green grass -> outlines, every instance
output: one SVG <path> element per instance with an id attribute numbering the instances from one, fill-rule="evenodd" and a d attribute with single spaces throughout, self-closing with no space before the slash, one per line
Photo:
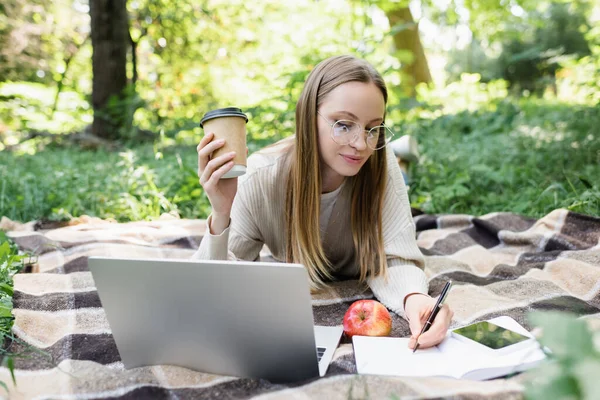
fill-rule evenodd
<path id="1" fill-rule="evenodd" d="M 419 164 L 412 166 L 411 203 L 429 213 L 463 213 L 478 215 L 496 211 L 507 211 L 538 217 L 560 207 L 591 215 L 600 215 L 600 141 L 596 133 L 600 123 L 600 108 L 559 104 L 538 100 L 528 99 L 520 101 L 493 101 L 475 111 L 464 111 L 431 119 L 417 119 L 404 123 L 400 129 L 417 137 L 423 157 Z M 205 218 L 209 211 L 209 206 L 196 177 L 197 159 L 194 143 L 184 146 L 139 145 L 126 151 L 86 151 L 76 148 L 49 148 L 31 155 L 0 152 L 0 214 L 19 221 L 46 219 L 56 220 L 84 214 L 121 221 L 152 219 L 165 212 L 176 212 L 184 218 Z"/>
<path id="2" fill-rule="evenodd" d="M 486 109 L 443 116 L 433 120 L 420 120 L 407 124 L 406 129 L 417 136 L 424 157 L 419 164 L 412 167 L 411 203 L 429 213 L 463 213 L 478 215 L 496 211 L 508 211 L 536 217 L 544 215 L 556 208 L 567 208 L 573 211 L 596 216 L 600 215 L 600 139 L 597 132 L 600 125 L 600 107 L 574 106 L 530 99 L 517 102 L 503 101 L 491 104 Z"/>
<path id="3" fill-rule="evenodd" d="M 184 148 L 171 147 L 158 152 L 150 145 L 142 145 L 133 149 L 120 152 L 96 151 L 86 151 L 68 148 L 47 150 L 31 155 L 16 155 L 0 152 L 0 174 L 2 181 L 0 188 L 0 214 L 19 221 L 39 219 L 61 220 L 84 214 L 123 221 L 150 219 L 158 216 L 162 213 L 175 211 L 188 218 L 198 218 L 206 216 L 209 208 L 208 200 L 204 197 L 196 174 L 197 164 L 195 146 Z"/>

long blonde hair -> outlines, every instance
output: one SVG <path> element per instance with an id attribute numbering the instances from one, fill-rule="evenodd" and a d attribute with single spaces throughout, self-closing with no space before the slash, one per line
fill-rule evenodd
<path id="1" fill-rule="evenodd" d="M 320 63 L 310 72 L 296 107 L 296 139 L 289 156 L 289 176 L 286 193 L 286 261 L 300 263 L 305 266 L 315 287 L 323 287 L 326 280 L 332 280 L 331 265 L 325 254 L 322 244 L 319 224 L 321 192 L 322 188 L 317 125 L 317 110 L 329 93 L 342 84 L 355 81 L 366 83 L 373 83 L 381 90 L 385 103 L 387 103 L 387 90 L 381 75 L 366 61 L 350 56 L 335 56 Z M 373 153 L 357 175 L 351 178 L 351 227 L 356 257 L 360 270 L 360 282 L 371 276 L 385 275 L 387 265 L 383 243 L 382 226 L 382 212 L 385 184 L 387 176 L 385 147 Z"/>

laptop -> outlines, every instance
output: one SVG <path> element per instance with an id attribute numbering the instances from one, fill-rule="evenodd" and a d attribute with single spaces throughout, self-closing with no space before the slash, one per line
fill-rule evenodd
<path id="1" fill-rule="evenodd" d="M 108 258 L 91 256 L 87 261 L 123 364 L 127 368 L 156 365 L 176 365 L 207 373 L 269 380 L 275 382 L 291 382 L 324 375 L 343 332 L 343 327 L 314 326 L 308 275 L 304 267 L 298 264 L 262 262 Z"/>

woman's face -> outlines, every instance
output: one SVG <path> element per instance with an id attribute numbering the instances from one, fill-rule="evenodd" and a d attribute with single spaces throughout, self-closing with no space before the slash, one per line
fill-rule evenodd
<path id="1" fill-rule="evenodd" d="M 347 120 L 358 122 L 363 128 L 368 129 L 382 124 L 385 110 L 385 104 L 382 92 L 374 83 L 348 82 L 337 87 L 327 95 L 318 110 L 321 115 L 317 115 L 318 136 L 323 186 L 324 191 L 335 190 L 343 181 L 344 177 L 355 176 L 374 151 L 366 145 L 366 132 L 358 137 L 354 142 L 344 145 L 337 144 L 332 138 L 332 124 L 339 120 Z"/>

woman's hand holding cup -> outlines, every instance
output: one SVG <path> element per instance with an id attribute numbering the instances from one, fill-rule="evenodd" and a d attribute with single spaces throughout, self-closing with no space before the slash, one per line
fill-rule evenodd
<path id="1" fill-rule="evenodd" d="M 233 160 L 236 155 L 235 151 L 225 153 L 213 158 L 210 157 L 215 151 L 221 148 L 225 145 L 225 139 L 214 140 L 214 133 L 210 132 L 206 134 L 197 147 L 198 157 L 198 171 L 199 181 L 205 192 L 212 206 L 212 220 L 209 228 L 211 233 L 216 235 L 220 234 L 228 227 L 232 205 L 237 191 L 238 178 L 220 179 L 233 168 L 234 164 Z"/>
<path id="2" fill-rule="evenodd" d="M 247 153 L 246 140 L 246 124 L 249 118 L 239 108 L 228 107 L 207 112 L 200 121 L 200 126 L 205 130 L 205 135 L 197 147 L 198 157 L 198 172 L 199 180 L 207 195 L 212 207 L 212 216 L 210 221 L 209 232 L 215 235 L 219 235 L 228 227 L 233 201 L 237 192 L 238 177 L 246 172 L 246 157 Z"/>

